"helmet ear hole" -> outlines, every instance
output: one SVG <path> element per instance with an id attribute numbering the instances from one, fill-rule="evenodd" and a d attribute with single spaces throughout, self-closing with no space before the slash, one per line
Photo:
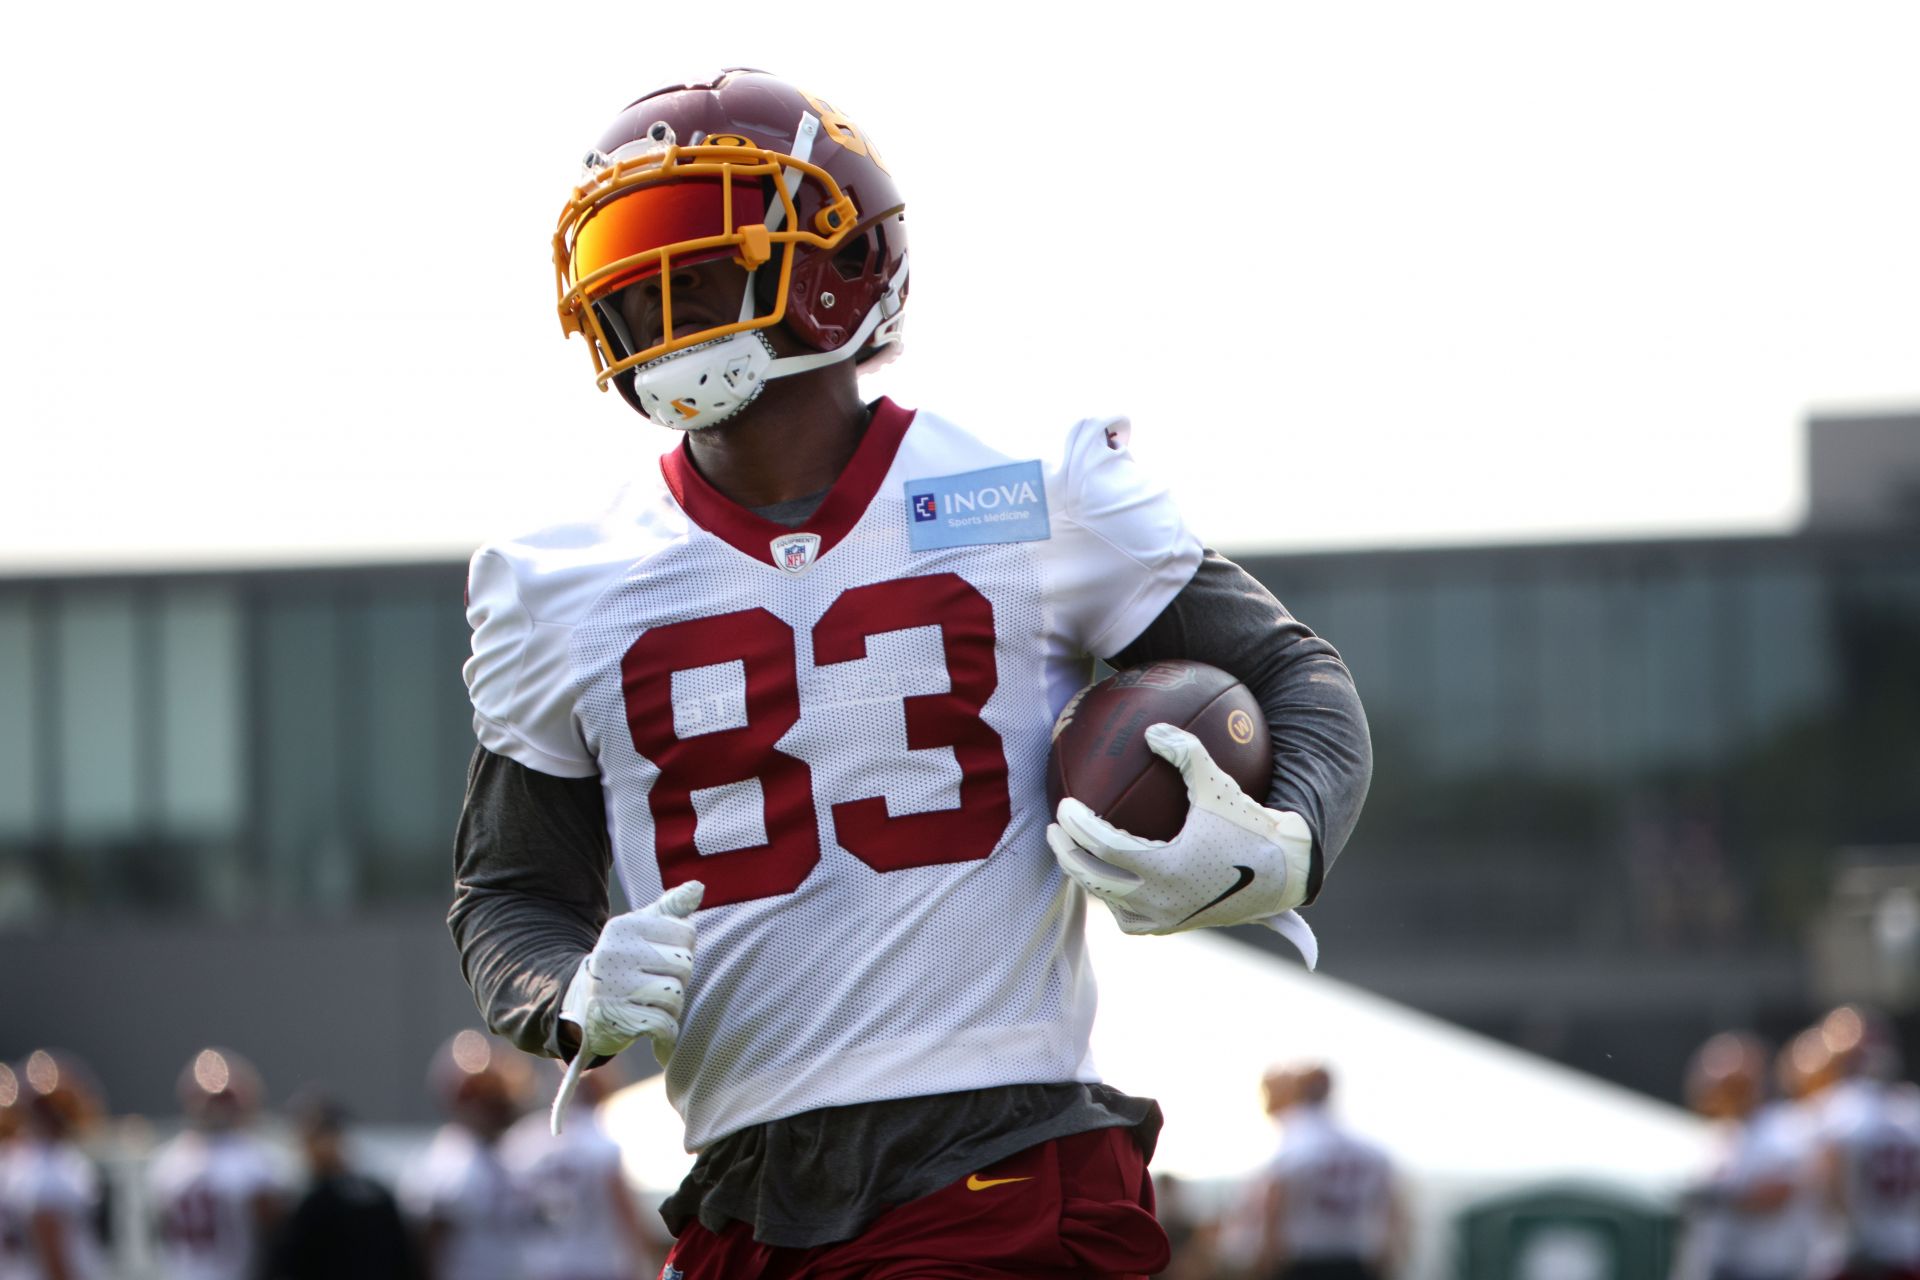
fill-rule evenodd
<path id="1" fill-rule="evenodd" d="M 848 240 L 833 256 L 832 263 L 835 270 L 844 281 L 858 281 L 869 273 L 874 255 L 873 232 L 870 230 Z"/>

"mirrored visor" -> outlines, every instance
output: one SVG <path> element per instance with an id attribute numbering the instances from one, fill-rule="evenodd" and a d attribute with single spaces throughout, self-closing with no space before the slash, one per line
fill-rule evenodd
<path id="1" fill-rule="evenodd" d="M 718 179 L 690 179 L 679 181 L 646 183 L 597 207 L 579 227 L 572 244 L 573 280 L 579 281 L 624 260 L 680 244 L 736 234 L 740 228 L 763 224 L 767 211 L 759 182 L 723 182 Z M 650 257 L 607 281 L 596 282 L 591 291 L 595 296 L 659 272 L 659 257 Z M 726 256 L 733 251 L 729 244 L 672 255 L 675 264 L 686 264 Z"/>

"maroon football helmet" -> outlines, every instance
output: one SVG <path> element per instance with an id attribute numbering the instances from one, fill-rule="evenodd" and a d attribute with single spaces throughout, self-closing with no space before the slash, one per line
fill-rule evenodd
<path id="1" fill-rule="evenodd" d="M 626 107 L 586 158 L 586 175 L 564 208 L 552 243 L 563 331 L 587 337 L 600 387 L 616 385 L 634 407 L 672 427 L 698 427 L 732 413 L 757 394 L 761 381 L 851 358 L 869 367 L 892 353 L 908 286 L 904 201 L 873 145 L 855 125 L 825 102 L 767 73 L 735 68 L 707 83 L 663 88 Z M 716 375 L 743 381 L 709 406 L 698 393 L 673 391 L 670 400 L 635 395 L 635 371 L 689 351 L 781 324 L 815 354 L 777 358 L 757 339 L 732 343 L 733 354 L 751 356 L 752 371 L 716 367 Z M 699 316 L 697 327 L 673 323 L 672 314 L 675 269 L 727 258 L 751 273 L 737 315 Z M 662 311 L 654 333 L 630 333 L 613 299 L 620 289 L 657 279 Z"/>
<path id="2" fill-rule="evenodd" d="M 1745 1032 L 1723 1032 L 1712 1037 L 1696 1051 L 1688 1066 L 1686 1091 L 1690 1105 L 1699 1113 L 1711 1119 L 1737 1119 L 1748 1115 L 1764 1101 L 1768 1058 L 1765 1048 L 1757 1038 Z"/>
<path id="3" fill-rule="evenodd" d="M 186 1064 L 177 1080 L 176 1091 L 181 1106 L 190 1123 L 198 1128 L 214 1130 L 243 1126 L 254 1118 L 264 1101 L 264 1085 L 258 1072 L 247 1059 L 228 1049 L 209 1047 L 200 1051 Z"/>
<path id="4" fill-rule="evenodd" d="M 57 1141 L 74 1138 L 85 1132 L 103 1113 L 103 1095 L 90 1069 L 74 1055 L 60 1050 L 36 1049 L 25 1059 L 17 1080 L 25 1086 L 20 1092 L 27 1128 Z"/>
<path id="5" fill-rule="evenodd" d="M 22 1092 L 18 1076 L 8 1064 L 0 1061 L 0 1144 L 17 1136 L 22 1126 L 24 1115 Z"/>
<path id="6" fill-rule="evenodd" d="M 531 1074 L 530 1059 L 504 1041 L 471 1028 L 457 1033 L 442 1044 L 429 1065 L 428 1086 L 449 1118 L 488 1139 L 499 1136 L 519 1115 L 522 1098 L 527 1094 Z"/>

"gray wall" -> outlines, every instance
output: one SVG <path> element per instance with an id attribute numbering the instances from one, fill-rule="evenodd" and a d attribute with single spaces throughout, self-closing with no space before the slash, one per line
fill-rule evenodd
<path id="1" fill-rule="evenodd" d="M 0 936 L 0 1057 L 13 1061 L 37 1046 L 21 1037 L 58 1027 L 62 1047 L 78 1054 L 99 1074 L 113 1113 L 176 1114 L 174 1083 L 179 1070 L 200 1047 L 219 1043 L 254 1060 L 276 1105 L 303 1082 L 326 1082 L 367 1121 L 424 1121 L 434 1117 L 424 1082 L 429 1056 L 448 1035 L 479 1023 L 440 910 L 423 908 L 344 918 L 229 925 L 99 920 L 43 933 Z"/>
<path id="2" fill-rule="evenodd" d="M 1809 526 L 1823 529 L 1872 528 L 1920 524 L 1920 410 L 1895 414 L 1815 417 L 1809 424 Z"/>

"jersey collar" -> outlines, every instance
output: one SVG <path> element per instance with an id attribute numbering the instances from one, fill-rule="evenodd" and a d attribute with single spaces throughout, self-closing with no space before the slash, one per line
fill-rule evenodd
<path id="1" fill-rule="evenodd" d="M 916 413 L 883 397 L 874 404 L 869 424 L 855 452 L 813 516 L 795 529 L 780 525 L 743 508 L 714 489 L 694 468 L 685 443 L 661 456 L 662 474 L 675 500 L 693 522 L 762 564 L 769 563 L 769 545 L 774 538 L 806 532 L 820 537 L 819 556 L 823 556 L 850 532 L 871 504 Z"/>

